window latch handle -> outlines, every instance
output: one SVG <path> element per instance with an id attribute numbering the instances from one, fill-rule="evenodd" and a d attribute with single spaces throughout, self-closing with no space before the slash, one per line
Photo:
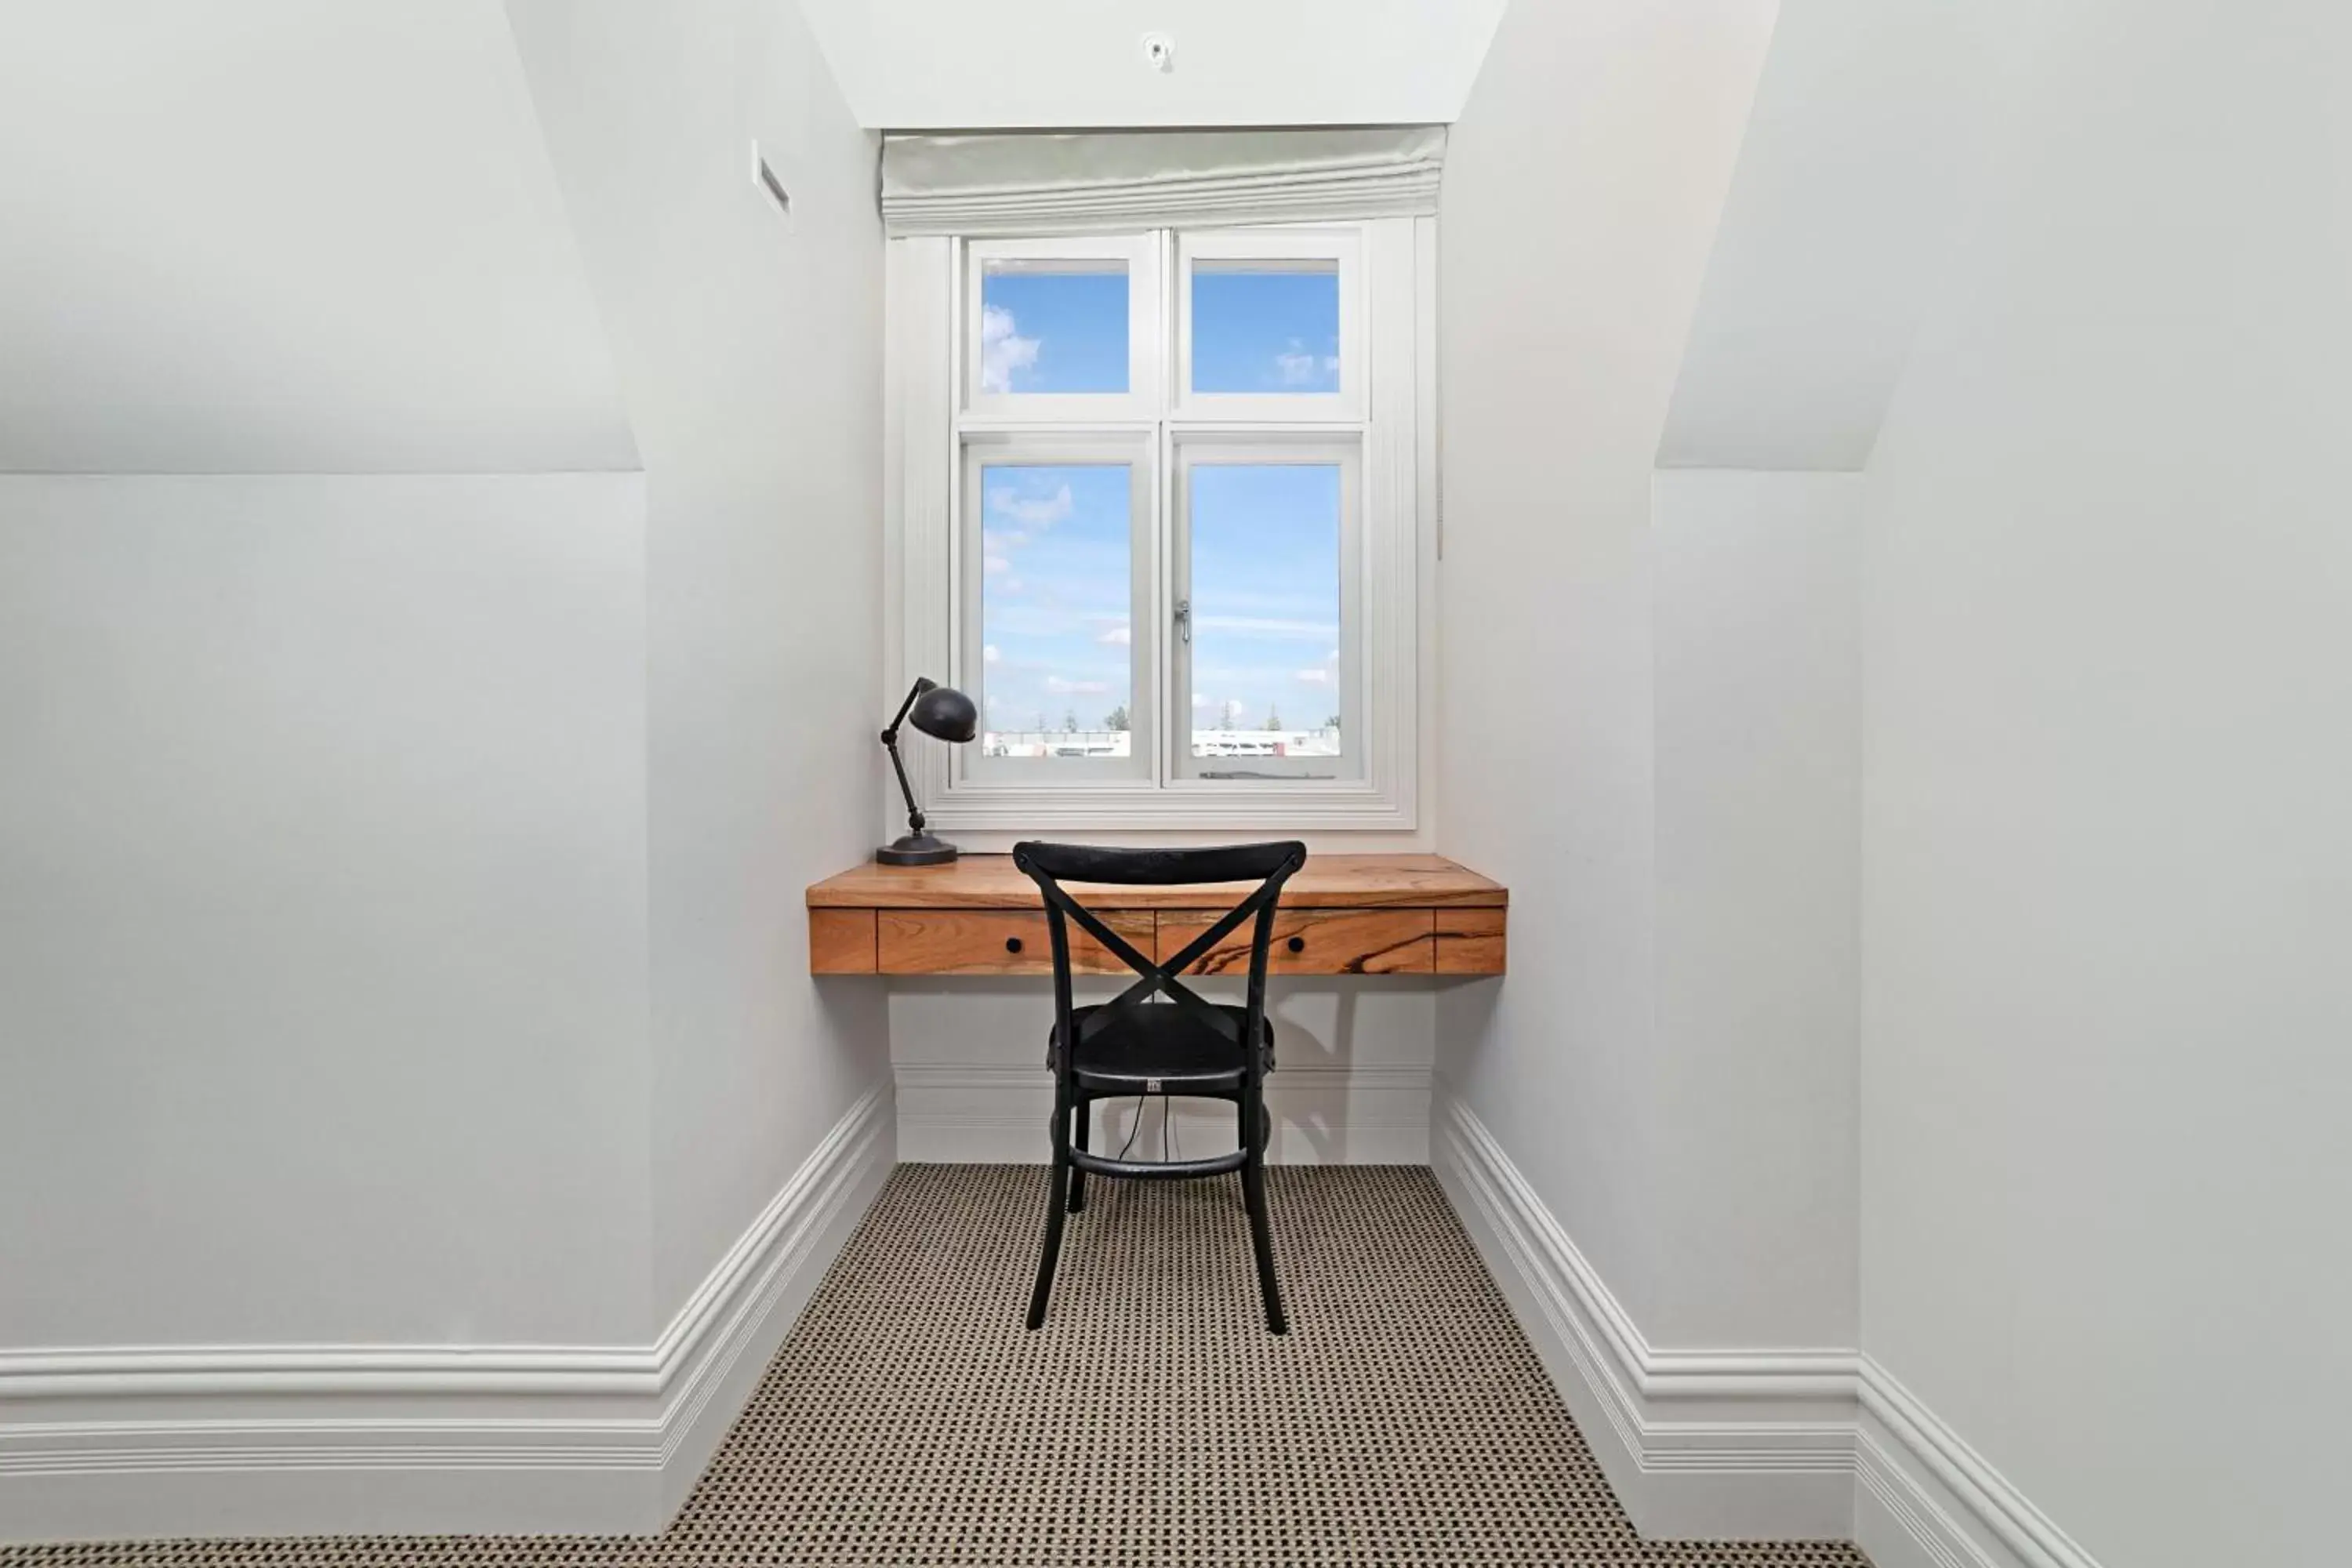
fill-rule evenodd
<path id="1" fill-rule="evenodd" d="M 1175 603 L 1174 616 L 1182 641 L 1188 646 L 1192 640 L 1192 631 L 1189 598 L 1181 598 Z"/>

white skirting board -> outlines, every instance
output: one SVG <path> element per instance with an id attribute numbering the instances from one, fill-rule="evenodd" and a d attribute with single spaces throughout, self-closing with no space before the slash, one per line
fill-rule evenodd
<path id="1" fill-rule="evenodd" d="M 1854 1539 L 1880 1568 L 2100 1568 L 2094 1560 L 1874 1361 L 1849 1348 L 1666 1350 L 1652 1346 L 1479 1120 L 1440 1086 L 1432 1160 L 1437 1175 L 1636 1525 L 1650 1539 Z"/>
<path id="2" fill-rule="evenodd" d="M 1432 1074 L 1427 1067 L 1346 1067 L 1278 1068 L 1267 1080 L 1267 1102 L 1274 1127 L 1267 1156 L 1273 1163 L 1428 1163 Z M 1048 1127 L 1053 1101 L 1052 1078 L 1043 1066 L 930 1065 L 902 1062 L 897 1067 L 898 1148 L 902 1160 L 929 1163 L 1044 1163 L 1048 1156 Z M 1134 1145 L 1149 1158 L 1160 1157 L 1162 1110 L 1173 1103 L 1171 1147 L 1197 1155 L 1235 1148 L 1237 1113 L 1228 1101 L 1153 1099 L 1145 1102 Z M 1137 1102 L 1131 1099 L 1099 1102 L 1094 1148 L 1115 1152 L 1128 1138 Z"/>
<path id="3" fill-rule="evenodd" d="M 0 1353 L 0 1542 L 176 1536 L 398 1532 L 656 1533 L 688 1491 L 777 1345 L 886 1178 L 893 1163 L 894 1107 L 887 1080 L 854 1105 L 708 1276 L 654 1344 L 593 1347 L 435 1346 L 175 1347 Z"/>

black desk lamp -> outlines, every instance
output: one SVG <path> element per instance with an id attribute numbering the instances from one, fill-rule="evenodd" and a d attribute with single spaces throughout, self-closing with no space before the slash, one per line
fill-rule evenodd
<path id="1" fill-rule="evenodd" d="M 898 740 L 901 725 L 910 721 L 919 731 L 950 743 L 969 742 L 976 735 L 977 711 L 974 702 L 964 693 L 919 677 L 892 722 L 879 735 L 890 758 L 908 806 L 909 833 L 876 852 L 878 864 L 896 866 L 927 866 L 953 862 L 959 854 L 955 846 L 925 832 L 925 819 L 917 804 L 898 751 Z"/>

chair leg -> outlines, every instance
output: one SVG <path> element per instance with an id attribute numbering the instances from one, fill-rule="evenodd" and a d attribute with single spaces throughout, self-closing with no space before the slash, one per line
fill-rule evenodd
<path id="1" fill-rule="evenodd" d="M 1249 1142 L 1246 1159 L 1241 1173 L 1257 1273 L 1269 1332 L 1279 1335 L 1286 1333 L 1287 1324 L 1276 1272 L 1272 1246 L 1269 1208 L 1265 1190 L 1263 1159 L 1271 1121 L 1260 1107 L 1255 1106 L 1260 1121 L 1259 1135 Z"/>
<path id="2" fill-rule="evenodd" d="M 1041 1329 L 1045 1320 L 1050 1291 L 1055 1270 L 1064 1222 L 1070 1168 L 1065 1156 L 1057 1152 L 1049 1177 L 1049 1210 L 1047 1223 L 1027 1320 L 1027 1328 L 1032 1331 Z"/>
<path id="3" fill-rule="evenodd" d="M 1054 1150 L 1049 1179 L 1047 1223 L 1026 1324 L 1029 1331 L 1041 1330 L 1045 1319 L 1069 1195 L 1069 1179 L 1072 1169 L 1067 1154 L 1067 1106 L 1057 1105 L 1052 1125 Z"/>
<path id="4" fill-rule="evenodd" d="M 1074 1145 L 1078 1151 L 1088 1150 L 1091 1121 L 1091 1101 L 1082 1096 L 1076 1105 L 1073 1118 Z M 1074 1215 L 1084 1212 L 1086 1198 L 1087 1172 L 1072 1167 L 1066 1211 Z"/>

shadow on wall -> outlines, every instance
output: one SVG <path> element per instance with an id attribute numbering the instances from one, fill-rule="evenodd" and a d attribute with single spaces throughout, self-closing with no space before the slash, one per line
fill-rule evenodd
<path id="1" fill-rule="evenodd" d="M 1269 980 L 1267 1009 L 1276 1033 L 1276 1069 L 1267 1081 L 1268 1109 L 1286 1163 L 1349 1163 L 1355 1037 L 1360 1000 L 1349 984 L 1317 988 L 1311 998 L 1299 995 L 1291 984 Z M 1169 1153 L 1180 1153 L 1189 1133 L 1202 1141 L 1190 1145 L 1198 1152 L 1224 1148 L 1240 1131 L 1235 1107 L 1223 1101 L 1172 1097 L 1102 1102 L 1097 1131 L 1123 1144 L 1130 1136 L 1145 1150 L 1165 1133 Z M 1195 988 L 1211 1000 L 1241 1002 L 1244 987 L 1212 980 L 1199 982 Z M 1358 1148 L 1356 1159 L 1379 1157 L 1367 1149 Z"/>
<path id="2" fill-rule="evenodd" d="M 1423 976 L 1276 977 L 1268 982 L 1268 1010 L 1276 1029 L 1277 1066 L 1266 1088 L 1275 1125 L 1271 1152 L 1276 1163 L 1420 1163 L 1426 1159 L 1431 1060 L 1438 991 L 1451 987 Z M 905 977 L 891 981 L 891 1051 L 899 1096 L 902 1159 L 1044 1161 L 1052 1096 L 1044 1051 L 1053 1016 L 1050 989 L 1034 977 Z M 1094 1148 L 1157 1155 L 1163 1139 L 1169 1152 L 1198 1155 L 1231 1148 L 1237 1129 L 1233 1106 L 1217 1100 L 1150 1098 L 1099 1102 Z M 1243 1001 L 1244 983 L 1222 977 L 1195 982 L 1199 993 L 1214 1003 Z M 1076 984 L 1078 1005 L 1108 1000 L 1125 983 L 1104 976 Z"/>
<path id="3" fill-rule="evenodd" d="M 1501 998 L 1501 976 L 1458 980 L 1441 986 L 1436 996 L 1432 1072 L 1437 1079 L 1451 1083 L 1461 1082 L 1493 1039 L 1496 1016 Z"/>

